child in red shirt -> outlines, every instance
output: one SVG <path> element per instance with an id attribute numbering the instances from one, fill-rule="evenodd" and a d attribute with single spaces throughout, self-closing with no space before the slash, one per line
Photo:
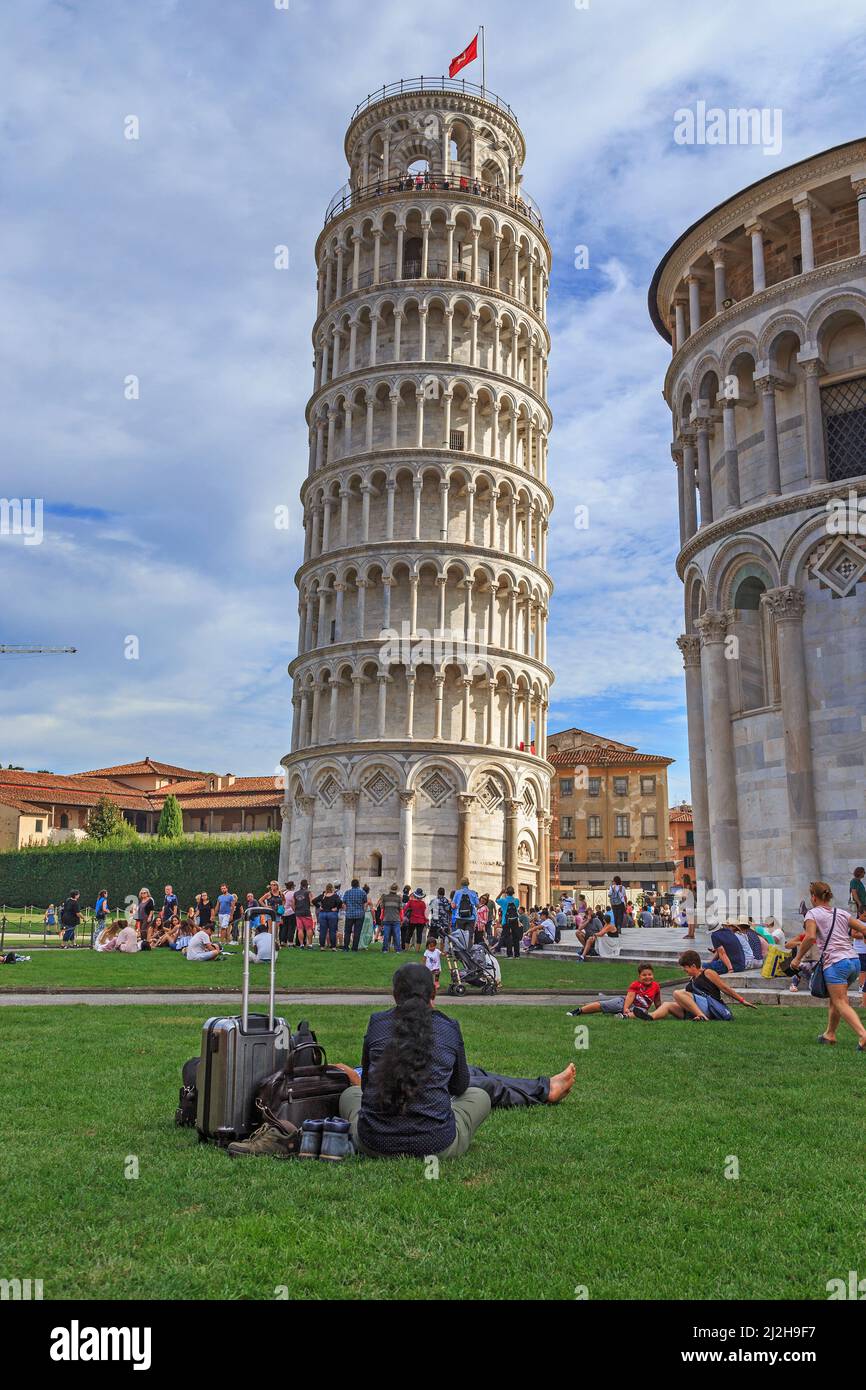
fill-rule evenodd
<path id="1" fill-rule="evenodd" d="M 566 1011 L 568 1016 L 573 1017 L 596 1013 L 612 1014 L 628 1018 L 646 1016 L 659 1005 L 661 998 L 660 986 L 654 978 L 654 969 L 650 963 L 642 963 L 638 969 L 638 978 L 631 983 L 625 996 L 613 996 Z"/>

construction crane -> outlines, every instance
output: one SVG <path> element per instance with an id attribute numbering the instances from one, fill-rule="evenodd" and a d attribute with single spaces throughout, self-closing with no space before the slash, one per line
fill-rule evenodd
<path id="1" fill-rule="evenodd" d="M 48 647 L 26 646 L 0 645 L 0 655 L 60 654 L 73 654 L 77 652 L 76 647 Z"/>

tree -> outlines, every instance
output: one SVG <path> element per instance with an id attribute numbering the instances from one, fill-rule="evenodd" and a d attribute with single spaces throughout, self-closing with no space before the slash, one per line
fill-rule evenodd
<path id="1" fill-rule="evenodd" d="M 114 838 L 123 834 L 126 823 L 120 810 L 108 797 L 103 795 L 97 804 L 88 814 L 86 832 L 89 839 L 99 842 Z"/>
<path id="2" fill-rule="evenodd" d="M 161 813 L 157 831 L 157 836 L 162 839 L 177 841 L 183 839 L 183 828 L 182 813 L 179 803 L 174 795 L 169 794 L 165 799 Z"/>

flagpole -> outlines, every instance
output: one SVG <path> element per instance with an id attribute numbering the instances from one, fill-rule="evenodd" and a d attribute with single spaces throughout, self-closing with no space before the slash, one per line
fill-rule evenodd
<path id="1" fill-rule="evenodd" d="M 484 25 L 480 25 L 481 42 L 482 52 L 482 95 L 484 95 L 486 84 L 486 59 L 485 34 Z"/>

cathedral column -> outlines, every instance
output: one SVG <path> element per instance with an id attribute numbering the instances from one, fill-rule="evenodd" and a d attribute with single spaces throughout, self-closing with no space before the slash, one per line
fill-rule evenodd
<path id="1" fill-rule="evenodd" d="M 339 689 L 340 682 L 335 679 L 330 682 L 330 697 L 328 731 L 328 742 L 336 742 Z"/>
<path id="2" fill-rule="evenodd" d="M 405 227 L 402 225 L 398 225 L 397 230 L 395 280 L 400 280 L 404 278 L 403 272 L 404 254 L 404 241 Z"/>
<path id="3" fill-rule="evenodd" d="M 694 335 L 700 326 L 700 288 L 701 284 L 700 277 L 694 274 L 690 274 L 686 277 L 688 286 L 689 302 L 689 322 L 690 336 Z"/>
<path id="4" fill-rule="evenodd" d="M 386 738 L 387 720 L 387 686 L 391 679 L 387 674 L 379 672 L 378 678 L 378 736 L 380 740 Z"/>
<path id="5" fill-rule="evenodd" d="M 394 310 L 394 336 L 393 359 L 396 364 L 401 361 L 401 348 L 402 326 L 404 315 L 403 311 L 399 307 Z"/>
<path id="6" fill-rule="evenodd" d="M 380 283 L 380 266 L 381 246 L 382 230 L 373 228 L 372 234 L 374 243 L 374 252 L 372 282 L 374 285 Z"/>
<path id="7" fill-rule="evenodd" d="M 361 676 L 356 675 L 352 677 L 353 691 L 353 739 L 359 740 L 361 732 L 361 702 L 362 688 L 365 683 L 365 678 Z"/>
<path id="8" fill-rule="evenodd" d="M 714 284 L 715 314 L 719 314 L 723 311 L 724 301 L 727 297 L 726 272 L 727 249 L 721 245 L 714 245 L 710 251 L 714 269 Z"/>
<path id="9" fill-rule="evenodd" d="M 351 284 L 352 291 L 357 291 L 358 287 L 360 254 L 360 249 L 362 240 L 361 236 L 356 233 L 351 237 L 353 248 L 352 285 Z"/>
<path id="10" fill-rule="evenodd" d="M 394 538 L 394 521 L 395 495 L 397 487 L 396 479 L 388 479 L 386 483 L 386 540 L 391 542 Z"/>
<path id="11" fill-rule="evenodd" d="M 458 835 L 457 877 L 458 882 L 464 878 L 470 878 L 471 814 L 474 803 L 476 799 L 474 795 L 466 794 L 458 794 L 457 798 L 459 818 Z"/>
<path id="12" fill-rule="evenodd" d="M 427 360 L 427 325 L 428 309 L 426 304 L 419 305 L 419 361 L 424 362 Z"/>
<path id="13" fill-rule="evenodd" d="M 469 483 L 466 489 L 467 502 L 466 509 L 466 519 L 465 542 L 468 546 L 473 543 L 474 531 L 474 501 L 476 493 L 476 488 L 475 484 Z"/>
<path id="14" fill-rule="evenodd" d="M 825 370 L 823 362 L 816 356 L 806 357 L 804 353 L 799 353 L 796 360 L 803 366 L 809 485 L 818 485 L 827 480 L 827 470 L 819 377 Z"/>
<path id="15" fill-rule="evenodd" d="M 449 521 L 448 515 L 449 511 L 449 495 L 450 485 L 447 479 L 442 479 L 439 484 L 440 496 L 440 539 L 447 542 Z M 447 399 L 447 407 L 450 407 L 450 395 Z"/>
<path id="16" fill-rule="evenodd" d="M 446 603 L 447 575 L 445 576 L 437 576 L 435 582 L 439 591 L 438 612 L 439 617 L 438 624 L 439 630 L 444 632 L 446 625 Z"/>
<path id="17" fill-rule="evenodd" d="M 727 646 L 726 642 L 728 617 L 723 611 L 709 611 L 699 618 L 696 624 L 701 640 L 701 661 L 711 852 L 715 887 L 726 891 L 737 890 L 742 886 L 739 835 L 738 804 L 728 682 Z"/>
<path id="18" fill-rule="evenodd" d="M 487 691 L 487 696 L 485 710 L 484 742 L 486 746 L 494 742 L 494 733 L 493 725 L 494 719 L 494 701 L 496 686 L 496 682 L 489 678 L 486 683 Z"/>
<path id="19" fill-rule="evenodd" d="M 470 698 L 472 683 L 472 678 L 467 676 L 461 677 L 462 691 L 462 707 L 461 730 L 461 738 L 463 742 L 469 742 Z"/>
<path id="20" fill-rule="evenodd" d="M 373 491 L 372 485 L 368 483 L 363 483 L 360 487 L 360 491 L 362 495 L 362 531 L 361 540 L 363 545 L 367 545 L 369 541 L 370 509 L 370 498 Z"/>
<path id="21" fill-rule="evenodd" d="M 724 397 L 722 406 L 727 511 L 739 510 L 740 504 L 739 462 L 735 414 L 736 400 Z"/>
<path id="22" fill-rule="evenodd" d="M 406 884 L 411 884 L 413 876 L 413 813 L 415 801 L 415 791 L 399 791 L 400 809 L 400 837 L 398 871 L 398 881 L 401 885 Z"/>
<path id="23" fill-rule="evenodd" d="M 455 224 L 447 221 L 446 226 L 448 235 L 447 240 L 447 255 L 446 278 L 450 280 L 454 280 L 454 242 Z M 448 360 L 451 361 L 450 350 L 450 322 L 449 324 L 449 351 Z M 449 317 L 453 317 L 452 313 Z"/>
<path id="24" fill-rule="evenodd" d="M 690 539 L 697 531 L 697 502 L 695 468 L 695 455 L 694 434 L 684 431 L 682 435 L 684 515 L 686 540 Z"/>
<path id="25" fill-rule="evenodd" d="M 516 687 L 512 684 L 509 688 L 508 693 L 508 712 L 507 735 L 507 745 L 510 749 L 516 747 L 517 739 L 517 713 L 516 709 L 517 693 Z"/>
<path id="26" fill-rule="evenodd" d="M 291 752 L 297 751 L 299 744 L 301 728 L 301 700 L 299 696 L 294 696 L 292 700 L 293 710 Z"/>
<path id="27" fill-rule="evenodd" d="M 415 477 L 412 482 L 413 492 L 413 539 L 417 541 L 421 539 L 421 505 L 423 482 L 422 477 Z M 419 436 L 423 430 L 423 415 L 420 416 Z M 423 409 L 419 403 L 419 412 Z M 420 399 L 423 401 L 423 392 Z M 419 447 L 421 442 L 419 437 Z"/>
<path id="28" fill-rule="evenodd" d="M 353 790 L 342 792 L 343 812 L 343 821 L 342 832 L 343 836 L 340 883 L 344 887 L 350 883 L 354 873 L 355 840 L 356 828 L 356 814 L 360 795 L 358 791 Z"/>
<path id="29" fill-rule="evenodd" d="M 343 640 L 343 624 L 344 596 L 347 586 L 344 582 L 336 582 L 334 588 L 336 593 L 335 610 L 335 629 L 334 642 L 340 642 Z"/>
<path id="30" fill-rule="evenodd" d="M 416 574 L 409 577 L 409 596 L 410 600 L 409 611 L 409 633 L 410 637 L 415 637 L 417 633 L 418 596 L 420 579 Z"/>
<path id="31" fill-rule="evenodd" d="M 453 359 L 453 309 L 447 309 L 445 312 L 446 328 L 446 362 L 452 363 Z M 449 398 L 450 401 L 450 393 L 447 393 Z"/>
<path id="32" fill-rule="evenodd" d="M 759 220 L 753 220 L 745 224 L 745 230 L 751 239 L 753 282 L 752 293 L 755 294 L 765 289 L 766 285 L 763 240 L 764 227 Z"/>
<path id="33" fill-rule="evenodd" d="M 383 628 L 388 629 L 391 625 L 391 590 L 395 580 L 386 575 L 382 577 L 383 595 Z"/>
<path id="34" fill-rule="evenodd" d="M 312 845 L 315 802 L 314 796 L 302 795 L 296 799 L 296 812 L 299 816 L 300 824 L 300 839 L 298 855 L 299 861 L 297 869 L 299 879 L 311 879 Z"/>
<path id="35" fill-rule="evenodd" d="M 769 372 L 763 376 L 755 375 L 755 384 L 761 395 L 764 441 L 765 471 L 764 489 L 766 494 L 776 496 L 781 494 L 780 462 L 777 425 L 776 398 L 777 381 Z"/>
<path id="36" fill-rule="evenodd" d="M 339 491 L 339 495 L 341 507 L 340 518 L 340 546 L 343 548 L 347 547 L 348 541 L 348 527 L 350 492 L 346 486 L 342 486 Z"/>
<path id="37" fill-rule="evenodd" d="M 814 785 L 809 702 L 803 629 L 806 594 L 794 585 L 767 590 L 762 597 L 762 603 L 768 607 L 774 618 L 779 661 L 779 675 L 785 747 L 786 784 L 791 835 L 791 887 L 795 898 L 806 894 L 809 882 L 820 875 L 820 858 Z"/>
<path id="38" fill-rule="evenodd" d="M 398 445 L 398 414 L 400 402 L 400 396 L 398 392 L 390 392 L 389 397 L 391 408 L 390 433 L 390 447 L 395 450 Z"/>
<path id="39" fill-rule="evenodd" d="M 807 273 L 815 269 L 812 221 L 812 203 L 808 193 L 801 193 L 794 196 L 793 205 L 799 216 L 800 225 L 802 274 Z"/>
<path id="40" fill-rule="evenodd" d="M 366 420 L 365 443 L 365 450 L 368 452 L 372 450 L 373 446 L 374 415 L 375 401 L 373 396 L 369 395 L 366 398 Z"/>
<path id="41" fill-rule="evenodd" d="M 434 738 L 438 740 L 442 739 L 443 715 L 443 695 L 445 679 L 444 675 L 437 673 L 434 677 L 434 694 L 435 702 L 434 725 Z"/>
<path id="42" fill-rule="evenodd" d="M 517 889 L 518 855 L 518 832 L 519 824 L 518 819 L 521 808 L 520 800 L 513 798 L 508 798 L 505 803 L 506 830 L 505 839 L 505 886 L 512 886 Z"/>
<path id="43" fill-rule="evenodd" d="M 712 431 L 712 423 L 708 415 L 698 416 L 696 424 L 698 463 L 698 480 L 700 496 L 700 523 L 702 528 L 713 521 L 713 504 L 709 438 Z"/>
<path id="44" fill-rule="evenodd" d="M 365 602 L 368 583 L 367 579 L 359 578 L 356 582 L 357 594 L 356 617 L 356 636 L 358 640 L 363 640 L 365 633 Z"/>
<path id="45" fill-rule="evenodd" d="M 689 758 L 695 865 L 695 880 L 700 879 L 707 885 L 712 885 L 713 879 L 710 840 L 703 696 L 701 672 L 701 647 L 699 635 L 684 634 L 676 640 L 682 654 L 685 672 Z"/>
<path id="46" fill-rule="evenodd" d="M 406 738 L 414 738 L 414 727 L 416 727 L 416 674 L 411 668 L 406 671 Z"/>

